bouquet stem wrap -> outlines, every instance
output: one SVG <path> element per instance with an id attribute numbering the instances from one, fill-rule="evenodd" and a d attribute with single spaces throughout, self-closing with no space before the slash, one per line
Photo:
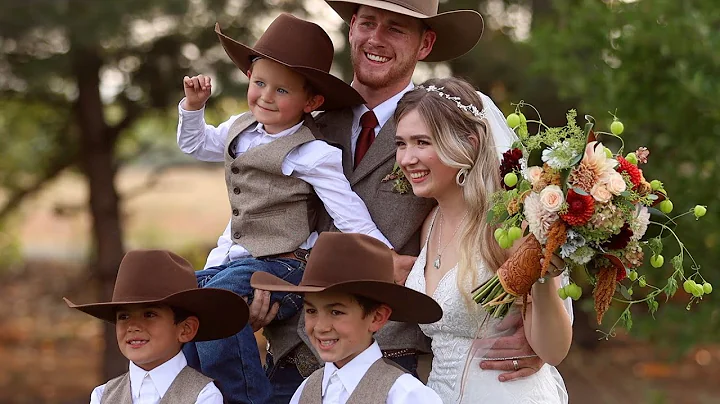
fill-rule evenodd
<path id="1" fill-rule="evenodd" d="M 533 285 L 541 276 L 542 269 L 540 261 L 543 256 L 542 246 L 534 236 L 530 234 L 517 250 L 497 271 L 497 276 L 505 291 L 517 297 L 528 295 Z"/>

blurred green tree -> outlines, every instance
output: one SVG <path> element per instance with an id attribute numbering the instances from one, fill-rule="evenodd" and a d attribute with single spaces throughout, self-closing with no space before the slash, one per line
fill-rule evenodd
<path id="1" fill-rule="evenodd" d="M 580 100 L 578 111 L 594 115 L 599 125 L 607 130 L 612 117 L 607 111 L 614 113 L 625 123 L 624 139 L 631 152 L 638 146 L 647 146 L 651 152 L 648 165 L 644 169 L 646 177 L 664 181 L 677 213 L 691 209 L 696 204 L 708 205 L 708 214 L 698 221 L 682 220 L 678 227 L 683 240 L 700 265 L 704 265 L 702 274 L 711 282 L 720 283 L 720 276 L 714 266 L 720 258 L 720 216 L 717 209 L 720 204 L 720 181 L 716 175 L 720 159 L 717 151 L 720 141 L 720 11 L 715 0 L 700 0 L 685 2 L 670 0 L 607 1 L 587 0 L 552 0 L 556 10 L 537 22 L 530 44 L 534 51 L 530 67 L 534 74 L 549 75 L 554 79 L 562 96 Z M 715 342 L 720 328 L 719 309 L 707 301 L 687 313 L 681 287 L 676 304 L 661 306 L 658 322 L 646 315 L 636 316 L 634 326 L 637 334 L 674 347 L 682 351 L 697 343 Z M 667 276 L 670 267 L 669 258 L 678 252 L 671 248 L 665 254 L 666 264 L 661 274 Z M 638 307 L 634 314 L 644 314 L 646 308 Z M 715 300 L 714 295 L 708 295 L 705 300 Z M 636 294 L 643 289 L 635 287 Z"/>

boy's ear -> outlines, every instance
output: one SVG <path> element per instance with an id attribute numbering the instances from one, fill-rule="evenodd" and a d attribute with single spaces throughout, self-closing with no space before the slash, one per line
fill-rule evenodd
<path id="1" fill-rule="evenodd" d="M 324 102 L 324 96 L 317 94 L 319 95 L 314 95 L 310 98 L 308 100 L 303 110 L 305 113 L 309 113 L 319 108 Z"/>
<path id="2" fill-rule="evenodd" d="M 199 321 L 198 317 L 194 316 L 190 316 L 178 324 L 179 329 L 178 340 L 182 343 L 186 343 L 192 341 L 195 337 L 198 331 L 199 327 Z"/>
<path id="3" fill-rule="evenodd" d="M 369 327 L 369 331 L 373 333 L 379 331 L 389 320 L 392 310 L 389 306 L 385 304 L 381 304 L 374 312 L 372 315 L 372 321 Z"/>
<path id="4" fill-rule="evenodd" d="M 249 69 L 246 74 L 249 80 L 251 77 L 252 73 L 252 69 Z"/>

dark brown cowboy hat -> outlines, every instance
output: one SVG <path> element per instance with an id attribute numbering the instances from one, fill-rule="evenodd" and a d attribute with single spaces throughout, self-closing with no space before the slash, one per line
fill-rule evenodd
<path id="1" fill-rule="evenodd" d="M 252 48 L 238 42 L 222 33 L 218 24 L 215 25 L 215 30 L 225 51 L 237 67 L 245 74 L 249 71 L 253 60 L 258 57 L 269 59 L 288 67 L 305 77 L 312 86 L 319 94 L 324 96 L 325 100 L 320 109 L 325 110 L 340 109 L 365 103 L 364 99 L 349 85 L 329 73 L 332 64 L 334 49 L 331 40 L 325 31 L 319 26 L 313 23 L 299 19 L 287 13 L 282 13 L 274 20 Z"/>
<path id="2" fill-rule="evenodd" d="M 442 316 L 442 309 L 431 297 L 393 282 L 393 260 L 390 249 L 384 244 L 376 239 L 366 235 L 349 233 L 322 232 L 312 250 L 301 283 L 297 286 L 265 272 L 255 272 L 251 279 L 251 286 L 261 290 L 303 293 L 329 290 L 362 296 L 386 304 L 392 308 L 390 320 L 422 324 L 437 322 Z"/>
<path id="3" fill-rule="evenodd" d="M 368 6 L 420 19 L 426 25 L 436 32 L 437 38 L 431 53 L 422 61 L 429 62 L 436 62 L 445 61 L 457 58 L 469 52 L 476 44 L 482 35 L 484 26 L 483 17 L 475 10 L 456 10 L 438 14 L 438 0 L 325 0 L 349 25 L 353 16 L 361 5 Z"/>
<path id="4" fill-rule="evenodd" d="M 129 304 L 162 304 L 183 309 L 198 317 L 200 325 L 194 341 L 203 341 L 229 337 L 240 331 L 247 323 L 249 315 L 248 306 L 240 296 L 228 290 L 209 288 L 198 289 L 194 270 L 189 262 L 172 252 L 161 250 L 135 250 L 127 253 L 121 262 L 115 284 L 112 301 L 89 304 L 77 305 L 64 298 L 68 306 L 79 310 L 105 321 L 112 323 L 116 321 L 115 312 L 118 306 Z"/>

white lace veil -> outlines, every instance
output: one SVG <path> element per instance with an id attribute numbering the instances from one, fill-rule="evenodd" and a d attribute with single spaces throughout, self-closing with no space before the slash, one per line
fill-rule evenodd
<path id="1" fill-rule="evenodd" d="M 481 99 L 485 113 L 485 118 L 488 123 L 490 132 L 493 136 L 499 159 L 502 160 L 502 153 L 510 149 L 512 144 L 518 139 L 513 130 L 507 125 L 505 117 L 490 97 L 479 91 L 477 92 Z"/>

